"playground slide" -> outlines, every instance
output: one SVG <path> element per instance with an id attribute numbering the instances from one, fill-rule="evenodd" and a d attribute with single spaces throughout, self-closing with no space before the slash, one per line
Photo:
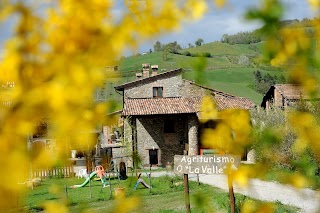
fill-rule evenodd
<path id="1" fill-rule="evenodd" d="M 91 180 L 96 176 L 97 172 L 95 171 L 93 172 L 92 172 L 86 180 L 80 185 L 74 185 L 70 187 L 72 188 L 78 188 L 86 186 L 89 182 Z"/>
<path id="2" fill-rule="evenodd" d="M 152 187 L 145 183 L 145 181 L 143 179 L 139 178 L 134 187 L 134 190 L 136 190 L 140 182 L 145 188 L 149 188 L 149 189 Z"/>

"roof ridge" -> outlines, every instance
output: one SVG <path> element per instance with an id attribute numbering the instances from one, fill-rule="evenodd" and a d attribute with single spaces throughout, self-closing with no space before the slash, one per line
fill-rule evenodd
<path id="1" fill-rule="evenodd" d="M 190 80 L 184 79 L 183 80 L 185 81 L 200 87 L 211 90 L 211 91 L 216 92 L 224 96 L 233 97 L 239 97 L 241 96 L 237 96 L 223 91 L 212 88 L 198 84 Z M 245 98 L 247 97 L 242 97 Z"/>
<path id="2" fill-rule="evenodd" d="M 183 71 L 182 68 L 179 68 L 165 72 L 161 73 L 156 74 L 158 75 L 151 76 L 144 78 L 128 82 L 121 85 L 119 85 L 113 88 L 117 89 L 115 90 L 120 90 L 125 87 L 128 86 L 138 83 L 143 82 L 147 80 L 150 80 L 158 78 L 164 76 L 168 74 L 171 74 L 179 71 Z"/>
<path id="3" fill-rule="evenodd" d="M 141 100 L 139 99 L 144 100 L 154 100 L 169 99 L 194 99 L 201 98 L 197 96 L 193 97 L 188 97 L 178 96 L 176 97 L 161 97 L 153 98 L 155 97 L 150 97 L 138 98 L 140 97 L 134 98 L 128 97 L 127 100 Z"/>

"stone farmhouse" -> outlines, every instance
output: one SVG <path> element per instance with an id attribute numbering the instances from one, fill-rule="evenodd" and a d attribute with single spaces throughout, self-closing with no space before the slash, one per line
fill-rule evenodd
<path id="1" fill-rule="evenodd" d="M 296 105 L 299 102 L 303 100 L 308 102 L 312 101 L 305 93 L 301 87 L 301 86 L 293 84 L 276 84 L 270 87 L 270 88 L 264 96 L 261 105 L 261 107 L 268 110 L 274 107 L 284 109 L 288 107 L 292 107 Z M 315 99 L 319 100 L 319 96 Z"/>
<path id="2" fill-rule="evenodd" d="M 177 69 L 158 74 L 157 70 L 158 66 L 153 66 L 150 74 L 150 64 L 143 64 L 143 73 L 137 73 L 135 81 L 129 82 L 115 87 L 116 90 L 122 93 L 123 97 L 123 105 L 122 116 L 124 119 L 124 143 L 129 144 L 130 150 L 138 153 L 142 159 L 142 165 L 163 166 L 173 162 L 174 155 L 181 154 L 195 155 L 200 153 L 200 149 L 205 149 L 199 141 L 199 136 L 202 128 L 206 128 L 205 124 L 200 124 L 198 118 L 199 110 L 201 103 L 201 97 L 208 95 L 212 97 L 215 101 L 219 110 L 231 108 L 251 109 L 255 106 L 252 101 L 246 98 L 234 96 L 223 92 L 198 85 L 191 81 L 182 78 L 183 69 Z"/>

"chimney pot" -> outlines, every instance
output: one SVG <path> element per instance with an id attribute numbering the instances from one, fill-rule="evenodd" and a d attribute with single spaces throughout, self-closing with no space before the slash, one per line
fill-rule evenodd
<path id="1" fill-rule="evenodd" d="M 138 80 L 142 79 L 142 73 L 140 72 L 138 73 L 136 73 L 136 80 Z"/>
<path id="2" fill-rule="evenodd" d="M 142 64 L 143 72 L 143 78 L 148 78 L 149 77 L 150 69 L 150 64 L 148 63 L 144 64 Z"/>
<path id="3" fill-rule="evenodd" d="M 152 65 L 151 68 L 152 70 L 152 74 L 150 75 L 154 76 L 158 74 L 158 65 Z"/>

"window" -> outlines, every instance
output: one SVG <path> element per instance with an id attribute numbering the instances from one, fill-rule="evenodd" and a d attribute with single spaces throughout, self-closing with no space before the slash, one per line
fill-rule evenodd
<path id="1" fill-rule="evenodd" d="M 153 87 L 153 95 L 154 99 L 156 97 L 163 97 L 163 87 Z"/>
<path id="2" fill-rule="evenodd" d="M 166 119 L 164 122 L 164 133 L 175 133 L 175 123 L 173 119 Z"/>

